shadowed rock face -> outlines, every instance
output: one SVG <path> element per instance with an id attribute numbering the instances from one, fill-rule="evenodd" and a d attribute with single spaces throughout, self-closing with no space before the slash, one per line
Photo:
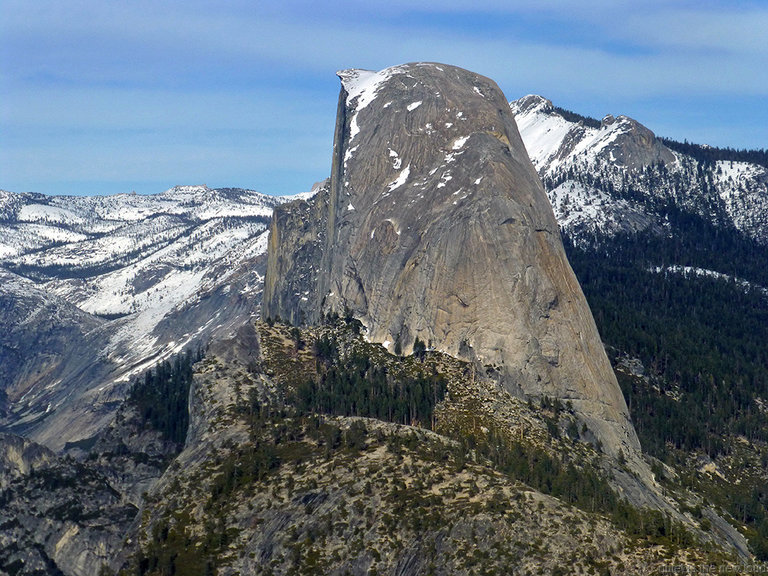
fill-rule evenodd
<path id="1" fill-rule="evenodd" d="M 297 323 L 317 323 L 325 313 L 350 311 L 366 325 L 368 338 L 392 349 L 397 340 L 407 354 L 417 338 L 440 350 L 494 368 L 502 385 L 515 394 L 537 397 L 544 395 L 570 401 L 610 454 L 640 449 L 623 400 L 581 289 L 565 257 L 554 215 L 522 142 L 504 95 L 492 80 L 453 66 L 419 63 L 390 68 L 377 73 L 357 70 L 343 71 L 330 184 L 307 204 L 278 207 L 273 218 L 263 316 L 279 316 Z M 296 265 L 292 254 L 313 254 L 313 265 Z M 294 213 L 315 214 L 311 224 Z"/>
<path id="2" fill-rule="evenodd" d="M 72 395 L 72 390 L 79 390 L 104 377 L 110 367 L 109 362 L 93 353 L 98 347 L 97 333 L 104 325 L 104 321 L 81 310 L 63 299 L 39 289 L 31 282 L 0 268 L 0 315 L 4 328 L 0 335 L 0 426 L 7 430 L 26 431 L 47 417 L 52 406 L 56 406 Z M 94 410 L 88 416 L 94 418 Z"/>

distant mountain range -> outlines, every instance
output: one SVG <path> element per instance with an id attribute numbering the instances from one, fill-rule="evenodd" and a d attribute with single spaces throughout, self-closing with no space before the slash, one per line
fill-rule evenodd
<path id="1" fill-rule="evenodd" d="M 0 308 L 5 312 L 0 336 L 1 422 L 6 429 L 21 432 L 56 449 L 89 436 L 108 423 L 131 380 L 152 365 L 188 347 L 201 346 L 216 334 L 225 334 L 258 313 L 264 273 L 268 223 L 273 207 L 292 198 L 269 196 L 242 189 L 209 189 L 204 186 L 183 186 L 152 196 L 129 194 L 105 197 L 58 197 L 0 192 Z"/>

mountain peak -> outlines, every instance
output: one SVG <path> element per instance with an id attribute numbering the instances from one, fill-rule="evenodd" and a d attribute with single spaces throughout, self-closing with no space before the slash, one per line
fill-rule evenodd
<path id="1" fill-rule="evenodd" d="M 410 352 L 417 338 L 438 350 L 476 362 L 480 368 L 495 371 L 502 386 L 517 396 L 567 398 L 610 453 L 635 453 L 639 448 L 627 411 L 580 288 L 567 263 L 552 210 L 527 155 L 503 93 L 491 79 L 448 65 L 415 63 L 378 71 L 343 71 L 331 180 L 328 189 L 308 202 L 277 209 L 272 223 L 263 316 L 289 319 L 295 323 L 318 323 L 328 313 L 351 313 L 362 322 L 371 341 Z"/>
<path id="2" fill-rule="evenodd" d="M 659 162 L 666 164 L 675 162 L 675 155 L 647 128 L 632 118 L 623 115 L 615 116 L 611 114 L 605 115 L 598 125 L 586 122 L 584 117 L 558 109 L 542 97 L 529 95 L 509 103 L 521 132 L 525 134 L 525 143 L 531 159 L 538 170 L 546 166 L 547 170 L 557 169 L 561 166 L 586 162 L 592 164 L 597 161 L 609 161 L 615 165 L 633 169 L 640 169 Z"/>
<path id="3" fill-rule="evenodd" d="M 549 113 L 554 111 L 554 107 L 551 101 L 539 95 L 529 94 L 517 100 L 516 104 L 521 112 L 525 112 L 540 111 Z"/>

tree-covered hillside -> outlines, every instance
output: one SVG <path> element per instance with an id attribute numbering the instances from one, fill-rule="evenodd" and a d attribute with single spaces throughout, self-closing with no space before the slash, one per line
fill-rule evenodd
<path id="1" fill-rule="evenodd" d="M 365 342 L 355 321 L 338 320 L 331 325 L 301 329 L 276 322 L 256 323 L 252 333 L 207 352 L 205 360 L 196 365 L 195 398 L 209 411 L 208 446 L 190 459 L 196 448 L 187 445 L 186 467 L 171 467 L 162 492 L 149 498 L 130 557 L 120 574 L 199 575 L 231 573 L 300 574 L 362 573 L 375 574 L 456 574 L 567 573 L 559 568 L 561 547 L 577 573 L 634 572 L 639 565 L 656 567 L 674 558 L 718 564 L 731 561 L 723 549 L 701 539 L 697 526 L 708 529 L 705 519 L 684 524 L 670 514 L 629 505 L 611 485 L 591 440 L 580 432 L 571 406 L 545 397 L 536 403 L 510 397 L 491 382 L 478 378 L 472 365 L 421 347 L 411 356 L 392 355 L 379 345 Z M 549 514 L 551 504 L 568 513 Z M 600 548 L 590 544 L 598 536 Z"/>
<path id="2" fill-rule="evenodd" d="M 707 476 L 690 469 L 690 464 L 705 458 L 729 463 L 729 477 L 741 487 L 715 491 L 711 494 L 737 521 L 747 525 L 750 544 L 760 558 L 768 557 L 768 493 L 763 486 L 768 458 L 768 417 L 765 404 L 768 394 L 768 293 L 765 289 L 768 270 L 768 250 L 732 230 L 717 228 L 698 217 L 677 213 L 671 226 L 675 233 L 663 236 L 652 234 L 620 235 L 607 239 L 593 238 L 591 247 L 576 247 L 565 238 L 569 259 L 580 281 L 614 365 L 644 451 L 691 474 L 690 480 L 710 481 Z M 636 374 L 621 365 L 629 359 L 640 359 L 645 374 Z M 733 458 L 745 445 L 750 458 Z"/>

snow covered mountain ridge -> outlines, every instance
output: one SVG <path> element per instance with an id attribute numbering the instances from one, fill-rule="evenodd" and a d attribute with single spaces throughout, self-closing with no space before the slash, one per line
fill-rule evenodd
<path id="1" fill-rule="evenodd" d="M 620 232 L 661 231 L 666 227 L 665 212 L 672 208 L 694 214 L 723 226 L 732 227 L 763 244 L 768 243 L 768 168 L 754 163 L 742 161 L 701 159 L 672 149 L 643 125 L 625 116 L 606 116 L 599 122 L 560 110 L 542 96 L 530 95 L 509 103 L 530 157 L 541 177 L 560 225 L 576 241 L 595 235 L 610 236 Z"/>
<path id="2" fill-rule="evenodd" d="M 187 347 L 199 345 L 214 335 L 234 330 L 258 311 L 263 283 L 268 223 L 274 206 L 293 198 L 270 196 L 243 189 L 210 189 L 204 186 L 178 186 L 155 196 L 124 194 L 100 197 L 48 196 L 0 191 L 0 271 L 4 279 L 0 288 L 0 310 L 19 313 L 15 319 L 4 318 L 5 332 L 0 338 L 0 391 L 0 423 L 59 449 L 66 442 L 81 439 L 108 417 L 110 409 L 78 427 L 70 425 L 81 417 L 84 404 L 91 403 L 95 412 L 120 398 L 130 379 L 151 365 Z M 88 349 L 87 356 L 74 361 L 66 343 Z M 19 349 L 18 341 L 41 342 L 30 350 Z M 50 351 L 42 344 L 47 338 L 39 332 L 49 332 Z"/>

